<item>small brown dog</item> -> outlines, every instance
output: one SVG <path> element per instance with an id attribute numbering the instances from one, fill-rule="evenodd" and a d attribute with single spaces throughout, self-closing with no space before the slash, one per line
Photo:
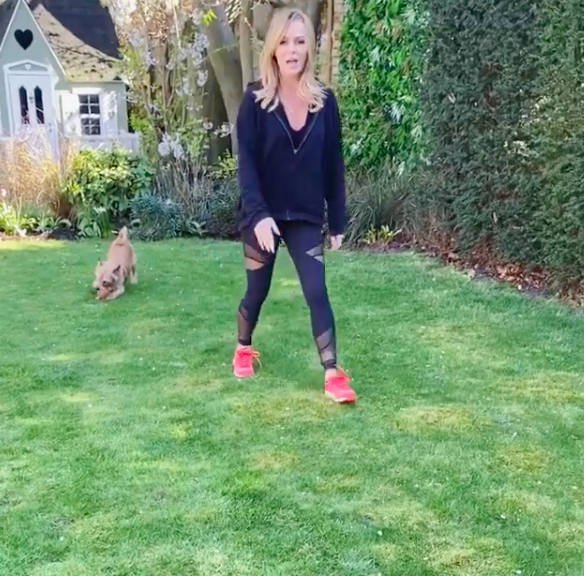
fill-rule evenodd
<path id="1" fill-rule="evenodd" d="M 128 237 L 128 231 L 126 227 L 122 227 L 116 239 L 112 243 L 109 250 L 107 261 L 103 263 L 99 260 L 95 272 L 96 278 L 93 286 L 97 293 L 96 299 L 101 300 L 112 300 L 122 295 L 125 291 L 125 282 L 129 277 L 132 284 L 137 284 L 137 261 L 135 252 L 133 246 Z"/>

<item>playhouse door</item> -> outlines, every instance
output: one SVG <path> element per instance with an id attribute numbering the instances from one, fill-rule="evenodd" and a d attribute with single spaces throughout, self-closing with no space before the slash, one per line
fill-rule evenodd
<path id="1" fill-rule="evenodd" d="M 14 136 L 20 139 L 24 139 L 32 144 L 35 149 L 50 147 L 56 153 L 57 144 L 51 82 L 49 74 L 30 74 L 14 73 L 9 76 L 10 101 L 12 113 Z"/>

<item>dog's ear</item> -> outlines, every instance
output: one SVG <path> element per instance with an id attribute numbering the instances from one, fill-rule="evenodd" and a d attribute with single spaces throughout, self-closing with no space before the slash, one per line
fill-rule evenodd
<path id="1" fill-rule="evenodd" d="M 119 276 L 121 271 L 121 264 L 119 264 L 113 271 L 112 273 L 117 276 Z"/>
<path id="2" fill-rule="evenodd" d="M 102 264 L 100 259 L 99 259 L 96 265 L 96 273 L 100 271 Z"/>

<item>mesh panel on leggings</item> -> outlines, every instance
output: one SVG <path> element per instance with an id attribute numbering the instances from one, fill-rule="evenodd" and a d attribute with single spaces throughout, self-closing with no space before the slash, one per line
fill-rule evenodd
<path id="1" fill-rule="evenodd" d="M 307 254 L 312 257 L 316 260 L 321 263 L 324 263 L 324 257 L 322 244 L 307 251 Z"/>
<path id="2" fill-rule="evenodd" d="M 337 361 L 336 354 L 336 348 L 334 330 L 331 328 L 316 338 L 316 342 L 322 365 L 328 369 L 336 368 Z"/>
<path id="3" fill-rule="evenodd" d="M 238 342 L 242 345 L 247 346 L 251 346 L 251 336 L 253 327 L 250 324 L 248 311 L 242 306 L 240 306 L 237 316 L 238 334 Z"/>
<path id="4" fill-rule="evenodd" d="M 255 249 L 247 244 L 244 245 L 245 265 L 246 269 L 252 271 L 258 270 L 264 267 L 267 263 L 267 258 Z"/>

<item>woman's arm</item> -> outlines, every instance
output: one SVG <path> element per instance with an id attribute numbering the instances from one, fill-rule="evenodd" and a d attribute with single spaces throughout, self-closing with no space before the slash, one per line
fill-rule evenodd
<path id="1" fill-rule="evenodd" d="M 333 92 L 329 89 L 325 105 L 327 108 L 329 119 L 327 126 L 328 133 L 327 138 L 328 145 L 326 150 L 329 181 L 326 196 L 328 213 L 329 231 L 331 236 L 343 235 L 347 226 L 346 207 L 345 174 L 345 166 L 342 151 L 342 132 L 340 114 L 337 100 Z"/>
<path id="2" fill-rule="evenodd" d="M 238 157 L 238 180 L 241 193 L 242 211 L 252 228 L 261 220 L 270 216 L 268 208 L 262 195 L 257 163 L 259 138 L 257 128 L 257 115 L 258 109 L 252 87 L 248 85 L 239 109 L 237 119 Z"/>

